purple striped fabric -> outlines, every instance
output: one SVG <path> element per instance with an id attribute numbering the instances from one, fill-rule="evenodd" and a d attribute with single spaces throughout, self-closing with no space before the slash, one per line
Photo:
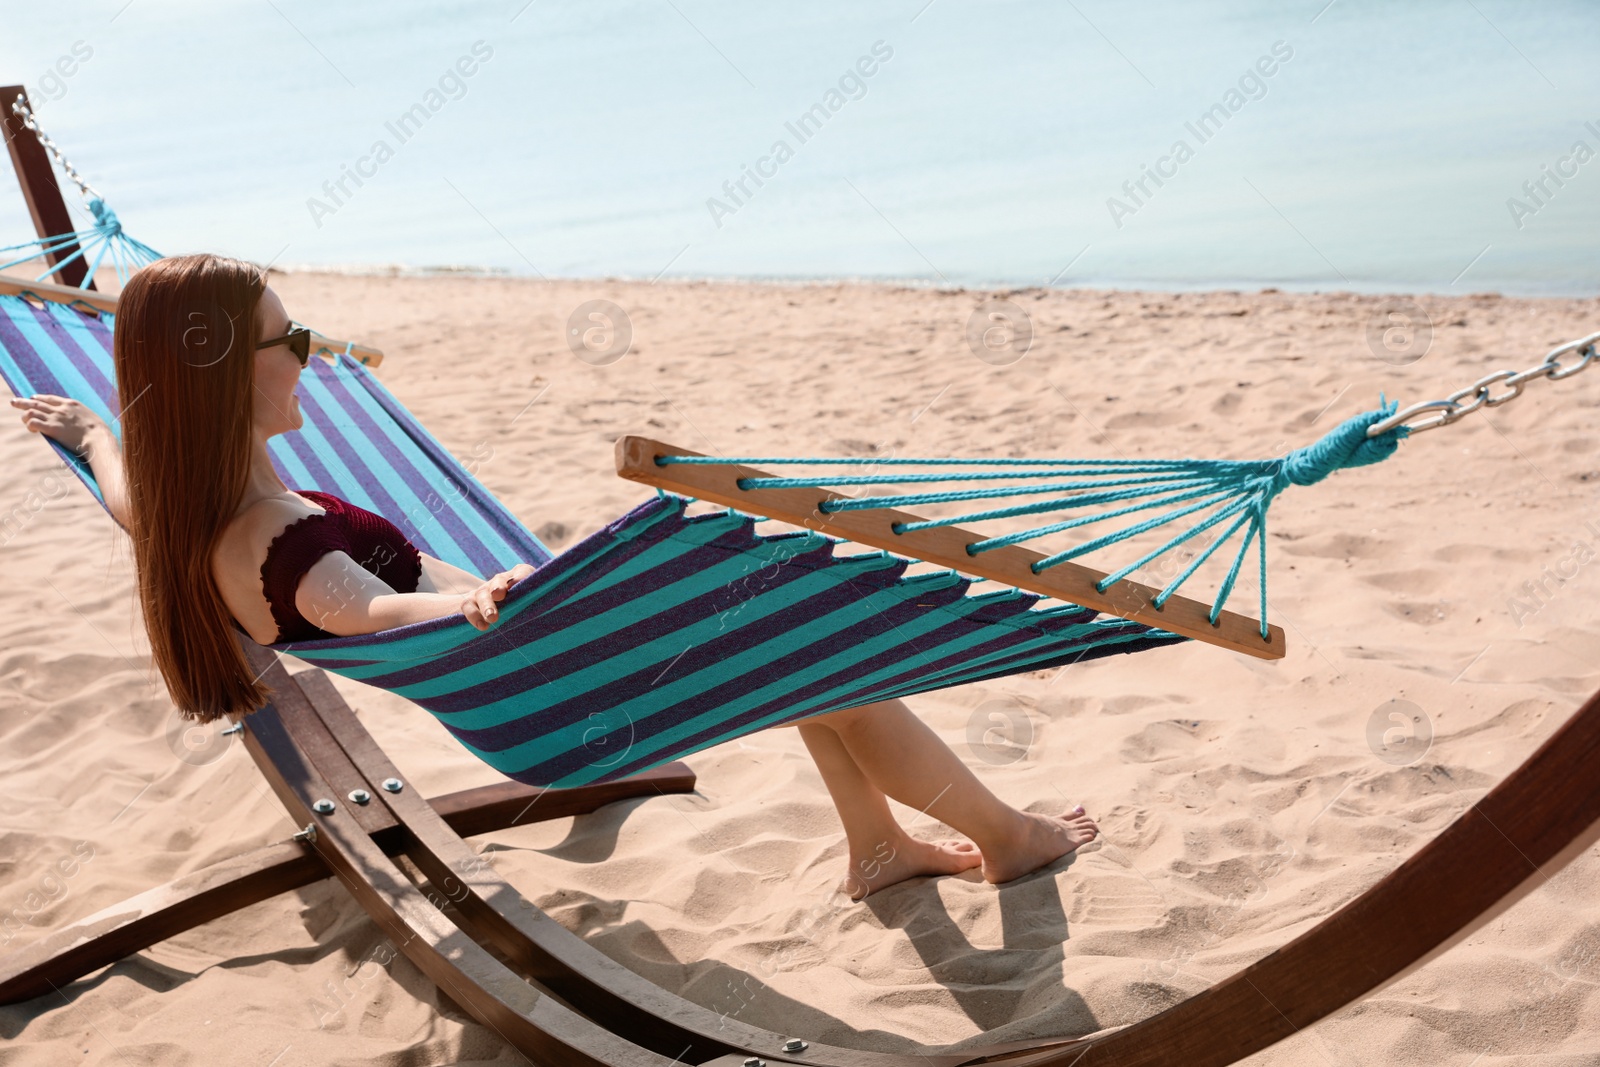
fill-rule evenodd
<path id="1" fill-rule="evenodd" d="M 487 522 L 501 540 L 515 548 L 509 563 L 525 562 L 540 566 L 555 555 L 527 530 L 524 524 L 491 494 L 484 490 L 392 394 L 378 380 L 368 369 L 352 360 L 345 359 L 340 365 L 350 368 L 352 378 L 388 415 L 396 428 L 428 456 L 437 468 L 452 476 L 453 482 L 470 500 L 476 516 Z M 501 568 L 508 568 L 507 558 L 495 557 Z"/>
<path id="2" fill-rule="evenodd" d="M 70 395 L 32 344 L 23 336 L 11 314 L 0 315 L 0 344 L 20 370 L 31 389 L 7 380 L 17 395 L 31 395 L 35 393 L 48 393 L 54 395 Z M 16 297 L 16 303 L 22 304 L 30 315 L 33 310 L 26 301 Z"/>
<path id="3" fill-rule="evenodd" d="M 43 308 L 30 308 L 37 323 L 48 332 L 51 339 L 77 370 L 84 376 L 100 398 L 115 413 L 120 414 L 118 391 L 109 373 L 102 368 L 102 361 L 111 354 L 111 329 L 98 318 L 48 302 Z M 94 359 L 74 340 L 74 334 L 62 325 L 58 315 L 68 315 L 76 317 L 90 334 L 102 339 L 102 346 Z"/>
<path id="4" fill-rule="evenodd" d="M 334 370 L 319 362 L 317 374 L 340 407 L 340 414 L 349 419 L 358 433 L 379 452 L 389 465 L 388 475 L 411 485 L 426 484 L 426 476 L 400 451 L 391 435 L 393 427 L 380 427 L 351 396 L 347 385 Z M 495 556 L 452 508 L 442 508 L 434 515 L 452 539 L 463 546 L 478 573 L 486 577 L 503 569 Z M 362 487 L 380 503 L 380 514 L 407 514 L 390 496 L 376 476 L 359 457 L 353 448 L 343 453 L 352 470 L 360 475 Z M 472 488 L 454 476 L 460 465 L 449 456 L 450 463 L 439 468 L 458 491 L 458 497 L 465 498 Z M 326 416 L 321 420 L 325 427 L 341 424 Z M 371 375 L 363 368 L 351 374 Z M 415 528 L 416 524 L 413 516 L 410 524 Z"/>
<path id="5" fill-rule="evenodd" d="M 927 682 L 930 672 L 913 666 L 898 673 L 892 681 L 854 689 L 848 695 L 793 711 L 755 729 L 764 729 L 850 707 L 1038 670 L 1065 666 L 1112 655 L 1129 654 L 1161 647 L 1182 639 L 1153 630 L 1144 635 L 1109 645 L 1103 632 L 1055 642 L 1053 655 L 1020 653 L 985 670 L 977 670 L 949 680 Z M 758 708 L 685 735 L 664 756 L 661 752 L 605 763 L 605 775 L 587 781 L 616 781 L 755 731 L 747 725 L 810 697 L 824 685 L 817 683 L 789 693 L 783 700 L 772 700 Z M 520 773 L 520 780 L 531 783 L 565 774 L 582 774 L 586 765 L 584 759 L 603 746 L 593 740 L 582 750 L 570 752 Z M 996 638 L 968 654 L 956 653 L 940 658 L 935 665 L 944 666 L 968 662 L 1001 646 L 1004 639 Z M 617 729 L 615 739 L 618 750 L 632 737 L 623 729 Z M 770 669 L 775 673 L 784 670 L 783 661 L 775 661 Z"/>
<path id="6" fill-rule="evenodd" d="M 373 510 L 386 517 L 403 515 L 404 511 L 388 490 L 376 472 L 371 469 L 346 439 L 339 425 L 311 394 L 311 390 L 301 388 L 301 410 L 308 420 L 314 420 L 325 435 L 329 436 L 336 446 L 344 445 L 339 451 L 339 457 L 345 467 L 374 502 Z M 315 452 L 312 443 L 302 432 L 297 431 L 283 436 L 299 438 L 305 452 Z M 329 382 L 328 393 L 335 393 L 338 388 L 337 383 Z M 412 523 L 408 523 L 417 534 L 416 541 L 425 537 Z M 415 480 L 421 477 L 413 470 L 406 470 Z M 322 374 L 324 365 L 318 360 L 317 373 Z M 298 449 L 296 454 L 305 454 Z"/>
<path id="7" fill-rule="evenodd" d="M 337 494 L 343 490 L 336 489 L 338 483 L 334 476 L 324 465 L 320 456 L 302 433 L 283 434 L 284 443 L 312 474 L 313 484 L 299 488 L 317 489 L 325 486 L 330 488 L 319 490 Z M 291 480 L 279 466 L 279 472 L 287 484 Z"/>
<path id="8" fill-rule="evenodd" d="M 716 669 L 719 664 L 853 606 L 875 591 L 898 591 L 908 560 L 896 559 L 891 567 L 858 573 L 787 608 L 737 626 L 701 644 L 686 647 L 671 661 L 642 661 L 629 673 L 612 675 L 606 698 L 615 701 L 658 685 L 664 680 Z M 715 618 L 732 606 L 727 585 L 719 585 L 638 624 L 610 631 L 606 641 L 588 644 L 520 670 L 502 671 L 492 678 L 429 701 L 429 709 L 449 725 L 449 716 L 543 685 L 554 686 L 580 670 L 616 657 L 618 650 L 638 646 L 673 632 L 672 620 Z M 892 633 L 936 610 L 961 606 L 967 585 L 920 591 L 800 649 L 767 658 L 760 672 L 742 673 L 677 704 L 675 714 L 687 715 L 724 705 L 806 665 L 851 651 L 863 642 Z M 583 692 L 558 702 L 544 696 L 539 715 L 480 730 L 460 729 L 457 737 L 480 749 L 501 750 L 582 722 L 596 705 L 591 693 Z M 960 615 L 928 634 L 901 640 L 887 662 L 905 661 L 910 672 L 937 669 L 936 650 L 978 624 L 1000 623 L 1021 613 L 1029 605 L 1012 602 L 1008 611 L 990 610 L 985 618 Z M 677 579 L 690 578 L 714 564 L 720 555 L 752 548 L 734 544 L 735 534 L 684 554 L 658 569 Z M 504 633 L 505 643 L 518 644 L 571 625 L 569 612 L 525 612 Z M 782 569 L 790 582 L 837 564 L 827 543 L 816 551 L 794 557 Z M 724 721 L 728 727 L 752 720 L 823 687 L 821 683 L 791 690 L 784 697 Z M 858 678 L 883 667 L 886 660 L 871 657 L 829 675 L 827 687 Z M 1089 621 L 1096 613 L 1087 610 L 1075 616 L 1057 616 L 1053 630 L 1060 633 Z M 1017 635 L 1003 626 L 994 636 L 990 651 L 1004 647 Z M 780 595 L 785 581 L 776 580 L 747 605 Z M 384 688 L 394 688 L 386 678 L 373 681 Z M 614 566 L 627 557 L 613 557 Z"/>
<path id="9" fill-rule="evenodd" d="M 759 536 L 750 517 L 726 511 L 687 517 L 684 498 L 668 494 L 647 501 L 518 583 L 502 604 L 502 622 L 481 634 L 464 622 L 433 620 L 368 640 L 342 638 L 292 650 L 310 663 L 395 692 L 428 709 L 468 748 L 507 776 L 532 784 L 560 787 L 614 780 L 750 732 L 861 703 L 1186 640 L 1127 620 L 1096 620 L 1092 609 L 1034 611 L 1036 594 L 967 597 L 970 582 L 949 572 L 907 577 L 908 560 L 883 553 L 835 557 L 835 540 L 815 534 Z M 727 565 L 743 560 L 762 571 L 756 584 L 728 576 Z M 638 573 L 638 560 L 664 557 Z M 462 637 L 452 646 L 447 631 L 453 624 Z"/>
<path id="10" fill-rule="evenodd" d="M 503 635 L 509 645 L 520 629 L 535 626 L 541 631 L 570 629 L 636 602 L 663 595 L 666 586 L 684 579 L 694 567 L 719 563 L 715 551 L 742 551 L 737 530 L 717 539 L 691 561 L 681 558 L 570 602 L 515 617 L 504 625 Z M 739 608 L 732 583 L 708 587 L 689 600 L 675 601 L 675 612 L 654 614 L 614 633 L 619 641 L 638 645 L 669 635 L 681 628 L 683 618 L 703 618 Z M 373 683 L 393 690 L 457 673 L 506 651 L 495 642 L 483 642 L 448 659 L 410 664 L 398 671 L 373 677 Z M 609 657 L 611 645 L 596 643 L 571 650 L 558 661 L 536 666 L 525 680 L 548 682 Z M 765 588 L 773 592 L 831 560 L 831 546 L 824 542 L 808 552 L 797 554 Z M 592 586 L 632 560 L 633 554 L 613 553 L 585 570 L 585 585 Z M 481 695 L 462 688 L 438 703 L 435 710 L 446 713 L 475 707 Z M 794 625 L 823 610 L 820 603 L 808 603 L 785 617 L 787 625 Z M 494 685 L 516 684 L 524 679 L 497 679 Z M 760 628 L 746 625 L 739 632 L 753 634 Z"/>

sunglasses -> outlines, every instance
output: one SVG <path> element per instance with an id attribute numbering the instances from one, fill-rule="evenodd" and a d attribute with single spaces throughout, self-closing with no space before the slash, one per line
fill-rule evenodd
<path id="1" fill-rule="evenodd" d="M 286 335 L 259 343 L 256 347 L 258 350 L 287 342 L 292 352 L 297 358 L 303 368 L 308 364 L 310 353 L 310 340 L 312 332 L 309 328 L 301 327 L 295 327 Z M 291 320 L 290 326 L 296 326 Z"/>

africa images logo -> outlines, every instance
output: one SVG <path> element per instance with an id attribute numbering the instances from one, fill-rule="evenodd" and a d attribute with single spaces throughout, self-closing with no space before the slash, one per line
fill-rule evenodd
<path id="1" fill-rule="evenodd" d="M 821 132 L 825 124 L 851 100 L 860 100 L 868 94 L 868 80 L 895 55 L 892 47 L 881 39 L 871 45 L 870 55 L 863 55 L 837 79 L 836 87 L 829 87 L 819 100 L 793 120 L 784 124 L 785 131 L 794 138 L 795 146 L 782 138 L 775 139 L 767 154 L 757 159 L 753 168 L 743 163 L 740 175 L 723 183 L 722 191 L 726 199 L 708 197 L 706 204 L 711 219 L 718 229 L 722 228 L 724 218 L 736 214 L 768 180 L 777 177 L 780 167 L 796 156 L 796 146 L 803 145 Z"/>
<path id="2" fill-rule="evenodd" d="M 1200 113 L 1194 121 L 1183 124 L 1201 146 L 1216 136 L 1230 117 L 1240 111 L 1248 101 L 1263 99 L 1268 93 L 1268 80 L 1294 56 L 1294 50 L 1286 41 L 1278 40 L 1270 46 L 1270 55 L 1263 55 L 1237 79 L 1237 87 L 1230 86 L 1219 101 Z M 1180 138 L 1171 145 L 1168 154 L 1157 158 L 1153 167 L 1141 163 L 1141 176 L 1124 182 L 1121 188 L 1128 201 L 1113 196 L 1107 198 L 1108 212 L 1117 229 L 1122 229 L 1124 217 L 1133 215 L 1154 196 L 1150 183 L 1158 189 L 1177 176 L 1182 165 L 1190 161 L 1197 154 L 1185 139 Z"/>
<path id="3" fill-rule="evenodd" d="M 450 100 L 461 100 L 468 92 L 468 80 L 493 57 L 494 49 L 481 39 L 470 45 L 471 56 L 462 55 L 437 78 L 436 86 L 430 86 L 422 95 L 421 100 L 400 113 L 395 120 L 385 123 L 386 130 L 394 136 L 398 145 L 403 145 L 413 138 L 430 118 L 442 110 Z M 395 157 L 397 149 L 380 137 L 370 146 L 367 154 L 358 158 L 353 165 L 342 164 L 339 176 L 324 182 L 322 188 L 326 201 L 313 196 L 307 199 L 307 208 L 316 227 L 320 229 L 324 217 L 333 215 L 356 194 L 346 184 L 353 182 L 358 189 L 378 174 L 378 167 Z"/>

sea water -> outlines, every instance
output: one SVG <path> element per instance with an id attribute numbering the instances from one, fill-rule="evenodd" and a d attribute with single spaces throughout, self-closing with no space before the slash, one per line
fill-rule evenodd
<path id="1" fill-rule="evenodd" d="M 0 47 L 0 83 L 26 83 L 43 127 L 136 236 L 167 255 L 207 249 L 280 265 L 429 268 L 461 266 L 549 277 L 892 279 L 930 285 L 1227 288 L 1595 295 L 1600 282 L 1600 17 L 1591 2 L 1321 0 L 1275 3 L 909 1 L 766 4 L 720 0 L 404 2 L 72 0 L 12 6 Z M 0 244 L 33 235 L 19 195 L 0 192 Z"/>

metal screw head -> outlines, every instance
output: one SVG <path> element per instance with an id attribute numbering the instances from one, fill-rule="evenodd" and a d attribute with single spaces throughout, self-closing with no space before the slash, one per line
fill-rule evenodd
<path id="1" fill-rule="evenodd" d="M 335 812 L 335 806 L 334 802 L 326 798 L 319 798 L 312 803 L 311 807 L 314 812 L 325 815 Z"/>
<path id="2" fill-rule="evenodd" d="M 236 722 L 231 725 L 221 730 L 220 734 L 224 736 L 228 736 L 240 734 L 244 731 L 244 726 L 242 722 Z"/>
<path id="3" fill-rule="evenodd" d="M 351 791 L 348 795 L 350 800 L 359 805 L 365 805 L 370 801 L 371 795 L 364 789 L 357 788 Z"/>
<path id="4" fill-rule="evenodd" d="M 802 1039 L 792 1038 L 784 1042 L 783 1051 L 793 1053 L 803 1051 L 808 1047 L 808 1043 Z"/>
<path id="5" fill-rule="evenodd" d="M 743 1067 L 766 1067 L 765 1061 L 756 1057 L 748 1057 L 743 1062 Z"/>
<path id="6" fill-rule="evenodd" d="M 398 793 L 404 788 L 401 779 L 391 777 L 385 779 L 381 784 L 383 789 L 391 793 Z"/>
<path id="7" fill-rule="evenodd" d="M 292 839 L 295 840 L 314 844 L 317 839 L 317 831 L 314 823 L 308 823 L 303 829 L 292 835 Z"/>

